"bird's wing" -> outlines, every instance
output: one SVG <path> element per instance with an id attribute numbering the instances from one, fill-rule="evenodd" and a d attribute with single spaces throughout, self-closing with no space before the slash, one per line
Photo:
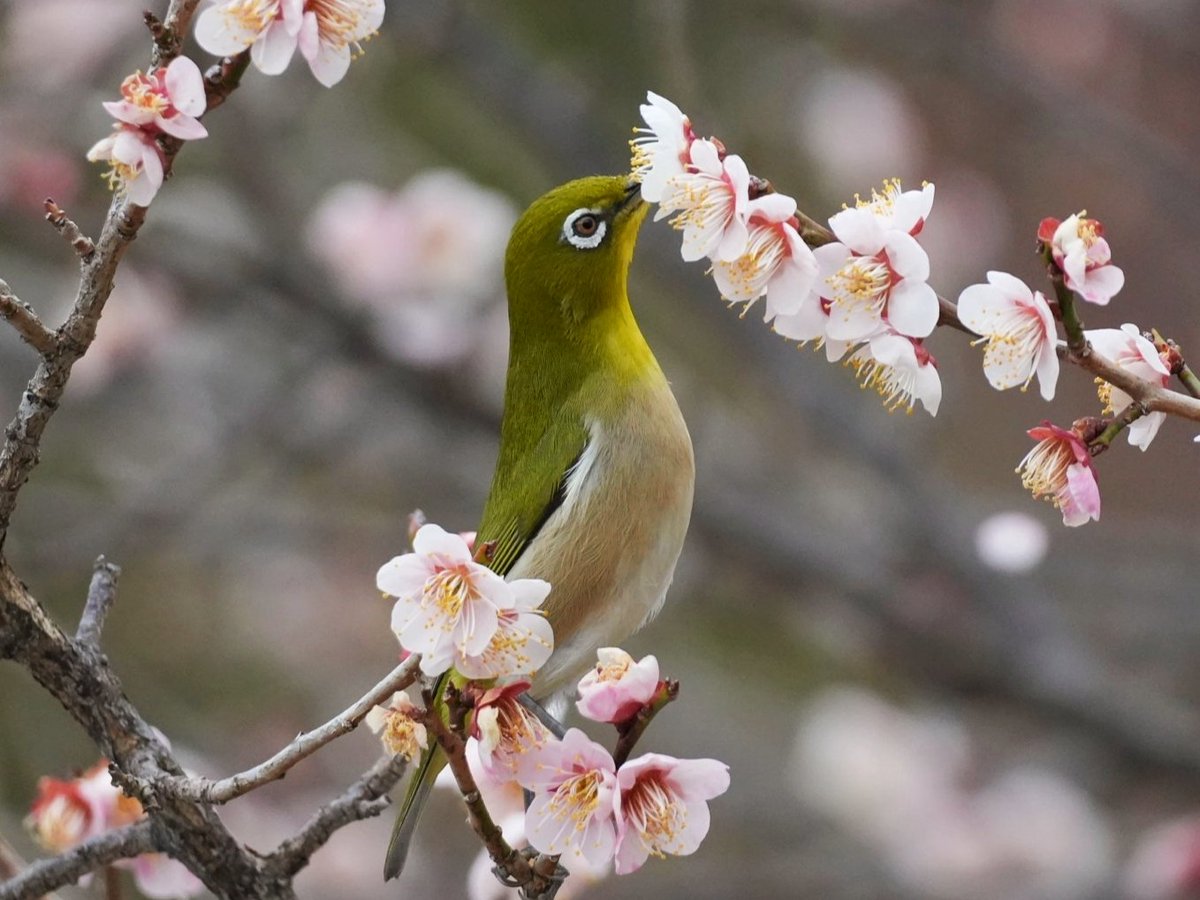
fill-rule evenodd
<path id="1" fill-rule="evenodd" d="M 495 542 L 488 565 L 501 576 L 509 571 L 551 515 L 564 501 L 568 476 L 586 448 L 589 434 L 583 421 L 564 412 L 523 452 L 514 452 L 504 446 L 503 435 L 500 457 L 477 537 L 478 547 L 487 542 Z"/>

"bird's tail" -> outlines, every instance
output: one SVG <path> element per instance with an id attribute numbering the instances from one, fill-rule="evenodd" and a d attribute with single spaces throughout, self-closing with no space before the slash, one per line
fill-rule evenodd
<path id="1" fill-rule="evenodd" d="M 438 774 L 447 762 L 445 755 L 435 741 L 422 755 L 417 769 L 410 781 L 396 820 L 385 858 L 384 877 L 388 880 L 398 876 L 403 870 L 411 842 L 421 813 Z"/>

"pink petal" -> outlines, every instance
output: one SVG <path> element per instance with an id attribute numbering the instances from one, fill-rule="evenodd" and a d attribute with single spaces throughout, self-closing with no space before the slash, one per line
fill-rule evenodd
<path id="1" fill-rule="evenodd" d="M 905 280 L 894 286 L 890 294 L 887 309 L 887 319 L 894 329 L 904 335 L 920 338 L 931 334 L 937 324 L 940 311 L 937 295 L 930 286 L 922 281 Z"/>
<path id="2" fill-rule="evenodd" d="M 621 834 L 616 850 L 614 872 L 619 875 L 629 874 L 640 868 L 647 861 L 649 854 L 649 849 L 635 830 L 629 829 Z"/>
<path id="3" fill-rule="evenodd" d="M 252 60 L 261 73 L 268 75 L 278 75 L 287 68 L 296 50 L 298 41 L 297 34 L 289 31 L 286 19 L 273 22 L 253 45 L 251 51 Z"/>
<path id="4" fill-rule="evenodd" d="M 1070 527 L 1076 527 L 1094 519 L 1098 520 L 1100 516 L 1100 495 L 1094 472 L 1089 465 L 1082 463 L 1073 463 L 1067 470 L 1068 495 L 1061 509 L 1064 524 Z"/>
<path id="5" fill-rule="evenodd" d="M 712 799 L 726 792 L 730 785 L 729 765 L 714 759 L 685 759 L 675 761 L 668 777 L 683 798 L 690 801 Z"/>
<path id="6" fill-rule="evenodd" d="M 183 140 L 193 140 L 206 137 L 208 133 L 205 127 L 196 119 L 189 115 L 178 114 L 174 116 L 157 118 L 157 124 L 165 132 Z"/>
<path id="7" fill-rule="evenodd" d="M 335 47 L 322 42 L 318 53 L 313 57 L 307 57 L 311 71 L 320 84 L 330 88 L 342 80 L 349 68 L 351 57 L 349 46 L 345 45 Z"/>
<path id="8" fill-rule="evenodd" d="M 197 116 L 203 113 L 206 107 L 206 98 L 203 77 L 197 64 L 188 57 L 181 56 L 175 58 L 167 67 L 165 75 L 166 90 L 172 104 L 179 112 L 189 116 Z"/>
<path id="9" fill-rule="evenodd" d="M 303 25 L 305 0 L 282 0 L 281 7 L 282 18 L 288 34 L 294 36 L 298 35 Z"/>
<path id="10" fill-rule="evenodd" d="M 307 10 L 302 17 L 300 28 L 297 34 L 298 48 L 307 61 L 314 59 L 320 51 L 321 45 L 319 34 L 319 25 L 315 13 Z"/>
<path id="11" fill-rule="evenodd" d="M 116 119 L 121 122 L 133 125 L 144 125 L 152 122 L 156 118 L 155 114 L 144 108 L 137 106 L 126 101 L 106 101 L 101 104 L 106 111 Z"/>
<path id="12" fill-rule="evenodd" d="M 1083 282 L 1083 290 L 1079 293 L 1086 301 L 1099 305 L 1106 305 L 1116 293 L 1120 291 L 1124 284 L 1124 274 L 1121 269 L 1113 265 L 1106 265 L 1087 272 Z"/>

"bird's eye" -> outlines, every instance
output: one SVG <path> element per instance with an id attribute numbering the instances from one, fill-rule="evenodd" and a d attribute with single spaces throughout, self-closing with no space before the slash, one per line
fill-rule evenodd
<path id="1" fill-rule="evenodd" d="M 564 221 L 562 230 L 564 239 L 578 249 L 592 249 L 598 246 L 604 239 L 607 228 L 607 222 L 595 211 L 584 207 L 571 213 Z"/>

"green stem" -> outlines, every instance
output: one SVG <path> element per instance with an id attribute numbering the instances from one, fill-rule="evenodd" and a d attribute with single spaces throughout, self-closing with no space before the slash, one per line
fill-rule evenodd
<path id="1" fill-rule="evenodd" d="M 1120 415 L 1115 417 L 1088 445 L 1093 456 L 1103 452 L 1109 448 L 1114 440 L 1128 427 L 1147 412 L 1139 403 L 1133 402 Z"/>
<path id="2" fill-rule="evenodd" d="M 1189 394 L 1194 397 L 1200 398 L 1200 379 L 1185 363 L 1177 374 L 1177 376 Z"/>

